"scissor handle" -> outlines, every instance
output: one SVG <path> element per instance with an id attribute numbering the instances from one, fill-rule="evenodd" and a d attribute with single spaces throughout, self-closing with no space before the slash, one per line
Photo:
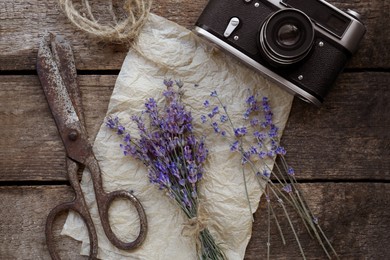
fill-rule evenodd
<path id="1" fill-rule="evenodd" d="M 146 238 L 147 230 L 147 222 L 146 215 L 142 206 L 138 199 L 134 195 L 127 191 L 121 190 L 109 193 L 105 193 L 99 194 L 102 196 L 97 196 L 97 202 L 98 200 L 100 218 L 102 223 L 103 228 L 107 237 L 111 243 L 115 246 L 120 249 L 127 250 L 135 249 L 141 245 Z M 120 198 L 129 200 L 136 209 L 138 213 L 140 226 L 140 230 L 137 238 L 130 242 L 125 242 L 119 239 L 112 230 L 112 229 L 109 223 L 109 209 L 113 201 Z"/>
<path id="2" fill-rule="evenodd" d="M 47 218 L 46 223 L 46 230 L 45 230 L 48 249 L 52 259 L 56 260 L 60 260 L 59 256 L 55 249 L 54 239 L 53 232 L 53 224 L 57 216 L 62 212 L 71 210 L 79 214 L 85 223 L 87 227 L 89 236 L 90 250 L 89 259 L 97 259 L 98 249 L 97 236 L 96 231 L 81 189 L 80 185 L 78 181 L 77 174 L 78 167 L 76 163 L 67 157 L 68 177 L 72 187 L 75 192 L 75 199 L 71 202 L 64 203 L 57 206 L 51 210 Z"/>
<path id="3" fill-rule="evenodd" d="M 127 191 L 123 190 L 115 191 L 108 193 L 104 192 L 102 184 L 101 174 L 99 166 L 97 161 L 95 157 L 91 156 L 86 160 L 85 165 L 89 168 L 93 182 L 94 186 L 95 195 L 98 207 L 101 222 L 106 235 L 110 242 L 116 247 L 123 250 L 130 250 L 135 249 L 141 245 L 146 238 L 147 230 L 147 221 L 146 214 L 142 205 L 140 201 L 131 193 Z M 139 233 L 136 239 L 130 242 L 125 242 L 119 239 L 112 230 L 109 221 L 109 209 L 113 201 L 120 198 L 129 200 L 136 209 L 139 217 L 140 229 Z"/>

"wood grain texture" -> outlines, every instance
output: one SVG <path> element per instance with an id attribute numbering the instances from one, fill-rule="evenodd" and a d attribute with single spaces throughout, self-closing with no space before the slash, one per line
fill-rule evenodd
<path id="1" fill-rule="evenodd" d="M 65 151 L 47 103 L 41 86 L 37 76 L 2 76 L 0 83 L 0 119 L 2 123 L 0 143 L 0 181 L 38 181 L 65 180 Z M 82 94 L 87 128 L 90 138 L 93 140 L 104 119 L 110 97 L 116 80 L 116 76 L 79 76 L 79 83 Z"/>
<path id="2" fill-rule="evenodd" d="M 384 259 L 388 256 L 390 245 L 390 235 L 387 231 L 390 227 L 388 206 L 390 206 L 390 184 L 373 184 L 365 183 L 355 184 L 328 183 L 324 184 L 307 184 L 301 185 L 309 205 L 320 218 L 320 224 L 333 244 L 341 259 Z M 0 253 L 1 259 L 49 259 L 44 236 L 44 228 L 46 217 L 50 209 L 59 203 L 67 201 L 73 196 L 68 186 L 25 187 L 0 187 L 0 220 Z M 263 202 L 255 216 L 252 238 L 247 249 L 246 260 L 266 259 L 267 227 L 267 217 L 266 206 Z M 271 259 L 301 259 L 296 243 L 290 231 L 278 209 L 276 209 L 286 237 L 287 245 L 282 245 L 275 225 L 271 223 Z M 58 235 L 65 216 L 59 219 L 56 231 L 57 237 L 57 247 L 64 259 L 86 259 L 78 255 L 80 244 L 68 238 Z M 294 222 L 308 259 L 326 259 L 319 245 L 307 235 L 298 220 Z"/>
<path id="3" fill-rule="evenodd" d="M 389 94 L 390 77 L 389 73 L 366 73 L 344 73 L 338 83 L 320 109 L 296 100 L 282 140 L 288 151 L 287 158 L 299 174 L 299 179 L 346 180 L 377 180 L 390 179 L 390 132 L 390 119 L 385 111 L 390 111 Z M 2 123 L 0 144 L 0 181 L 38 181 L 65 180 L 65 152 L 39 82 L 36 76 L 3 76 L 0 85 L 0 119 Z M 86 122 L 91 138 L 95 136 L 104 119 L 110 96 L 117 76 L 84 75 L 79 77 L 86 114 Z"/>
<path id="4" fill-rule="evenodd" d="M 0 187 L 0 220 L 0 258 L 5 260 L 18 259 L 51 259 L 46 245 L 45 230 L 46 218 L 50 210 L 61 202 L 70 201 L 73 196 L 70 187 L 65 186 L 61 187 L 52 186 L 38 187 Z M 79 255 L 80 249 L 80 244 L 68 237 L 60 236 L 60 232 L 67 216 L 65 212 L 56 219 L 54 233 L 57 246 L 56 247 L 57 251 L 62 259 L 88 259 L 85 257 L 81 258 Z"/>
<path id="5" fill-rule="evenodd" d="M 282 142 L 288 151 L 287 160 L 295 169 L 307 197 L 310 206 L 319 217 L 323 227 L 342 259 L 388 259 L 390 255 L 390 194 L 389 190 L 390 170 L 390 93 L 390 53 L 388 49 L 390 42 L 390 0 L 333 0 L 329 1 L 342 9 L 352 9 L 361 13 L 367 28 L 367 33 L 358 52 L 349 64 L 346 72 L 341 75 L 320 109 L 295 99 Z M 45 31 L 50 31 L 64 35 L 72 44 L 78 69 L 84 73 L 79 78 L 86 115 L 87 128 L 92 140 L 96 134 L 104 118 L 111 93 L 115 84 L 117 70 L 121 68 L 127 49 L 118 45 L 100 43 L 74 28 L 58 7 L 57 0 L 0 0 L 0 231 L 0 259 L 50 259 L 44 240 L 44 223 L 49 210 L 61 201 L 69 201 L 72 197 L 71 187 L 62 184 L 65 179 L 65 152 L 39 82 L 34 72 L 39 39 Z M 154 0 L 152 11 L 187 28 L 191 29 L 208 0 Z M 266 250 L 266 206 L 263 202 L 255 216 L 253 236 L 247 249 L 246 259 L 264 259 Z M 274 224 L 271 231 L 272 240 L 271 259 L 302 259 L 291 232 L 286 232 L 287 246 L 282 246 Z M 58 248 L 64 259 L 87 259 L 78 255 L 80 244 L 66 237 L 58 237 Z M 308 259 L 325 259 L 319 246 L 305 235 L 300 227 L 299 229 Z M 62 215 L 57 224 L 57 236 L 66 216 Z M 35 181 L 37 186 L 29 186 Z"/>
<path id="6" fill-rule="evenodd" d="M 294 168 L 298 171 L 302 178 L 329 180 L 336 179 L 353 179 L 390 180 L 390 118 L 388 112 L 390 108 L 390 73 L 374 73 L 366 72 L 364 73 L 344 73 L 326 99 L 323 106 L 319 109 L 305 103 L 295 100 L 282 141 L 288 151 L 287 158 Z"/>
<path id="7" fill-rule="evenodd" d="M 120 68 L 126 53 L 126 49 L 117 45 L 99 43 L 73 27 L 59 8 L 56 0 L 42 1 L 38 0 L 24 1 L 2 0 L 0 4 L 0 70 L 34 70 L 38 43 L 40 38 L 45 31 L 50 31 L 63 35 L 70 40 L 74 49 L 77 67 L 81 70 L 116 70 Z M 359 1 L 329 1 L 337 6 L 345 10 L 349 8 L 358 11 L 364 17 L 364 21 L 367 27 L 367 33 L 362 43 L 361 48 L 350 64 L 349 68 L 389 68 L 390 53 L 386 50 L 390 44 L 390 29 L 388 25 L 390 9 L 390 4 L 387 0 Z M 193 28 L 198 17 L 206 4 L 207 0 L 194 1 L 190 0 L 155 0 L 153 5 L 152 12 L 167 18 L 189 29 Z"/>
<path id="8" fill-rule="evenodd" d="M 390 199 L 389 184 L 373 183 L 346 184 L 338 183 L 329 183 L 319 184 L 318 183 L 301 185 L 309 206 L 319 218 L 319 223 L 341 259 L 388 259 L 390 244 L 389 223 L 390 213 L 388 209 L 390 205 Z M 271 259 L 301 259 L 297 244 L 281 210 L 277 209 L 279 219 L 282 224 L 287 244 L 283 245 L 276 227 L 274 223 L 271 224 Z M 252 237 L 247 250 L 247 259 L 266 259 L 267 227 L 267 216 L 266 205 L 264 201 L 255 215 L 255 220 Z M 294 222 L 297 232 L 302 239 L 301 243 L 308 259 L 326 259 L 320 245 L 306 234 L 303 225 L 295 218 Z"/>

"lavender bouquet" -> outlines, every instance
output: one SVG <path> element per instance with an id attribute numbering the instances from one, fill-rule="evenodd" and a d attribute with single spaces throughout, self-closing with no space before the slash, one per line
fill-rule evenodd
<path id="1" fill-rule="evenodd" d="M 323 249 L 328 258 L 331 259 L 331 254 L 338 258 L 337 254 L 326 236 L 320 226 L 318 220 L 309 209 L 301 192 L 295 176 L 295 172 L 293 168 L 289 166 L 285 158 L 286 150 L 279 143 L 280 139 L 277 126 L 273 123 L 273 115 L 268 97 L 261 97 L 257 94 L 249 95 L 245 102 L 246 108 L 242 115 L 243 124 L 239 126 L 235 125 L 231 119 L 228 112 L 228 108 L 221 100 L 216 91 L 210 93 L 211 101 L 207 100 L 202 105 L 208 110 L 201 117 L 202 123 L 208 124 L 215 133 L 222 136 L 230 147 L 231 152 L 240 153 L 243 179 L 246 186 L 246 176 L 247 172 L 255 174 L 262 191 L 265 195 L 267 204 L 268 214 L 268 229 L 267 252 L 267 259 L 269 259 L 271 242 L 270 237 L 270 222 L 272 217 L 275 221 L 284 244 L 285 244 L 284 234 L 281 228 L 280 221 L 275 213 L 275 208 L 274 201 L 282 210 L 282 212 L 291 229 L 303 258 L 306 259 L 304 250 L 290 216 L 289 208 L 294 210 L 298 216 L 302 219 L 304 225 L 311 236 L 316 238 Z M 247 194 L 248 203 L 250 215 L 252 213 L 248 193 Z M 273 164 L 276 156 L 281 158 Z"/>
<path id="2" fill-rule="evenodd" d="M 129 133 L 117 117 L 109 117 L 106 122 L 107 126 L 122 137 L 121 147 L 125 156 L 130 156 L 140 161 L 147 167 L 150 183 L 155 185 L 177 203 L 189 220 L 182 233 L 196 237 L 198 254 L 200 259 L 225 259 L 225 255 L 213 238 L 207 227 L 206 222 L 207 217 L 199 202 L 197 186 L 202 179 L 204 172 L 203 164 L 208 154 L 204 138 L 196 136 L 193 128 L 191 112 L 187 111 L 181 100 L 181 94 L 182 83 L 165 79 L 164 83 L 167 89 L 163 94 L 166 102 L 164 109 L 159 109 L 155 99 L 149 98 L 145 104 L 145 109 L 140 116 L 132 116 L 131 120 L 136 124 L 137 133 Z M 174 90 L 176 84 L 178 91 Z"/>

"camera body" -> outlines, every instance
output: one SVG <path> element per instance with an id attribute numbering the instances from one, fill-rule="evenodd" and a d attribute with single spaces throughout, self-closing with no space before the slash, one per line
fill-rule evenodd
<path id="1" fill-rule="evenodd" d="M 322 0 L 210 0 L 197 21 L 195 31 L 200 35 L 215 43 L 220 47 L 267 76 L 292 93 L 304 100 L 317 105 L 321 105 L 326 94 L 352 55 L 356 52 L 366 30 L 360 19 L 360 15 L 352 10 L 344 12 Z"/>

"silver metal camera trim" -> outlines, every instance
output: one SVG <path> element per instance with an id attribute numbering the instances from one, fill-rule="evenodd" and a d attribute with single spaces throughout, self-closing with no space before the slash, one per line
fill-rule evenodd
<path id="1" fill-rule="evenodd" d="M 353 54 L 357 51 L 362 38 L 365 33 L 366 29 L 362 22 L 360 21 L 353 15 L 349 12 L 345 12 L 341 10 L 333 5 L 323 0 L 316 0 L 319 2 L 334 10 L 340 14 L 349 18 L 351 22 L 342 37 L 340 38 L 336 36 L 328 30 L 324 28 L 311 19 L 316 30 L 327 36 L 334 41 L 337 42 Z M 267 0 L 271 3 L 281 9 L 285 9 L 290 8 L 283 4 L 282 0 Z"/>
<path id="2" fill-rule="evenodd" d="M 205 30 L 197 26 L 196 26 L 194 30 L 198 34 L 202 36 L 233 55 L 247 64 L 254 68 L 265 76 L 269 78 L 273 81 L 277 83 L 290 93 L 297 96 L 302 99 L 306 101 L 314 104 L 321 107 L 322 102 L 314 96 L 282 77 L 272 71 L 266 67 L 257 62 L 238 50 L 222 40 Z"/>

